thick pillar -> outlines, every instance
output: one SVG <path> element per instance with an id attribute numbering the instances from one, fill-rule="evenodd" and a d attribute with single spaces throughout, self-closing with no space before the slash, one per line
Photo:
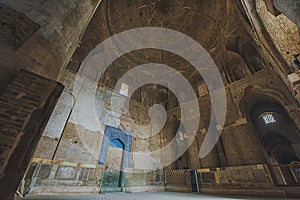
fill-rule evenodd
<path id="1" fill-rule="evenodd" d="M 189 169 L 196 169 L 200 168 L 200 161 L 199 154 L 199 150 L 196 139 L 195 139 L 187 151 L 187 164 Z"/>
<path id="2" fill-rule="evenodd" d="M 13 199 L 15 193 L 28 165 L 45 126 L 63 89 L 62 85 L 56 82 L 22 70 L 4 90 L 0 96 L 0 178 L 0 195 L 2 200 L 9 200 Z"/>
<path id="3" fill-rule="evenodd" d="M 25 69 L 51 79 L 56 79 L 67 62 L 75 50 L 83 32 L 98 5 L 101 0 L 66 0 L 60 1 L 38 0 L 0 0 L 0 81 L 0 92 L 8 84 L 19 69 Z"/>

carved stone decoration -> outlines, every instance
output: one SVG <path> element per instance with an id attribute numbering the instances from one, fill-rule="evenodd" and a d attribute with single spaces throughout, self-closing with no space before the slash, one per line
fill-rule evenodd
<path id="1" fill-rule="evenodd" d="M 22 46 L 40 27 L 40 25 L 21 13 L 4 5 L 0 3 L 0 47 L 10 48 L 8 49 L 16 50 Z"/>

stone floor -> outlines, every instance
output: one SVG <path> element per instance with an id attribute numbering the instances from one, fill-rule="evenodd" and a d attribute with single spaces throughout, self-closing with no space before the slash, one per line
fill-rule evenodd
<path id="1" fill-rule="evenodd" d="M 17 198 L 14 200 L 116 200 L 120 199 L 125 200 L 201 200 L 199 199 L 208 200 L 219 200 L 223 199 L 225 200 L 248 199 L 255 199 L 253 198 L 247 198 L 239 197 L 241 198 L 233 197 L 217 197 L 205 195 L 197 194 L 173 193 L 175 192 L 162 192 L 158 193 L 114 193 L 94 195 L 48 195 L 36 196 L 32 196 L 21 198 Z M 256 198 L 259 199 L 263 199 L 261 198 Z"/>

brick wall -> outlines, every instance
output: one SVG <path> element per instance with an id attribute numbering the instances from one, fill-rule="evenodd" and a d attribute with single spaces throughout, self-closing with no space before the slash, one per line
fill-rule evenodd
<path id="1" fill-rule="evenodd" d="M 1 94 L 0 97 L 0 189 L 0 196 L 10 200 L 18 186 L 20 180 L 24 174 L 33 152 L 41 135 L 41 131 L 46 123 L 61 92 L 63 87 L 62 85 L 56 82 L 22 70 L 17 74 L 13 80 Z"/>

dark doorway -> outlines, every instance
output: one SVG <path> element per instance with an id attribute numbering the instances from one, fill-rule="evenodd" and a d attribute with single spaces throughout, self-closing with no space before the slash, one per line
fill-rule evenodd
<path id="1" fill-rule="evenodd" d="M 279 103 L 272 101 L 263 100 L 261 101 L 257 101 L 252 107 L 250 111 L 250 117 L 253 124 L 263 147 L 266 153 L 270 166 L 271 170 L 274 174 L 274 178 L 278 185 L 289 185 L 298 184 L 299 182 L 297 171 L 293 170 L 294 164 L 300 161 L 293 147 L 294 144 L 300 144 L 300 136 L 299 131 L 297 127 L 289 116 L 285 110 Z"/>

